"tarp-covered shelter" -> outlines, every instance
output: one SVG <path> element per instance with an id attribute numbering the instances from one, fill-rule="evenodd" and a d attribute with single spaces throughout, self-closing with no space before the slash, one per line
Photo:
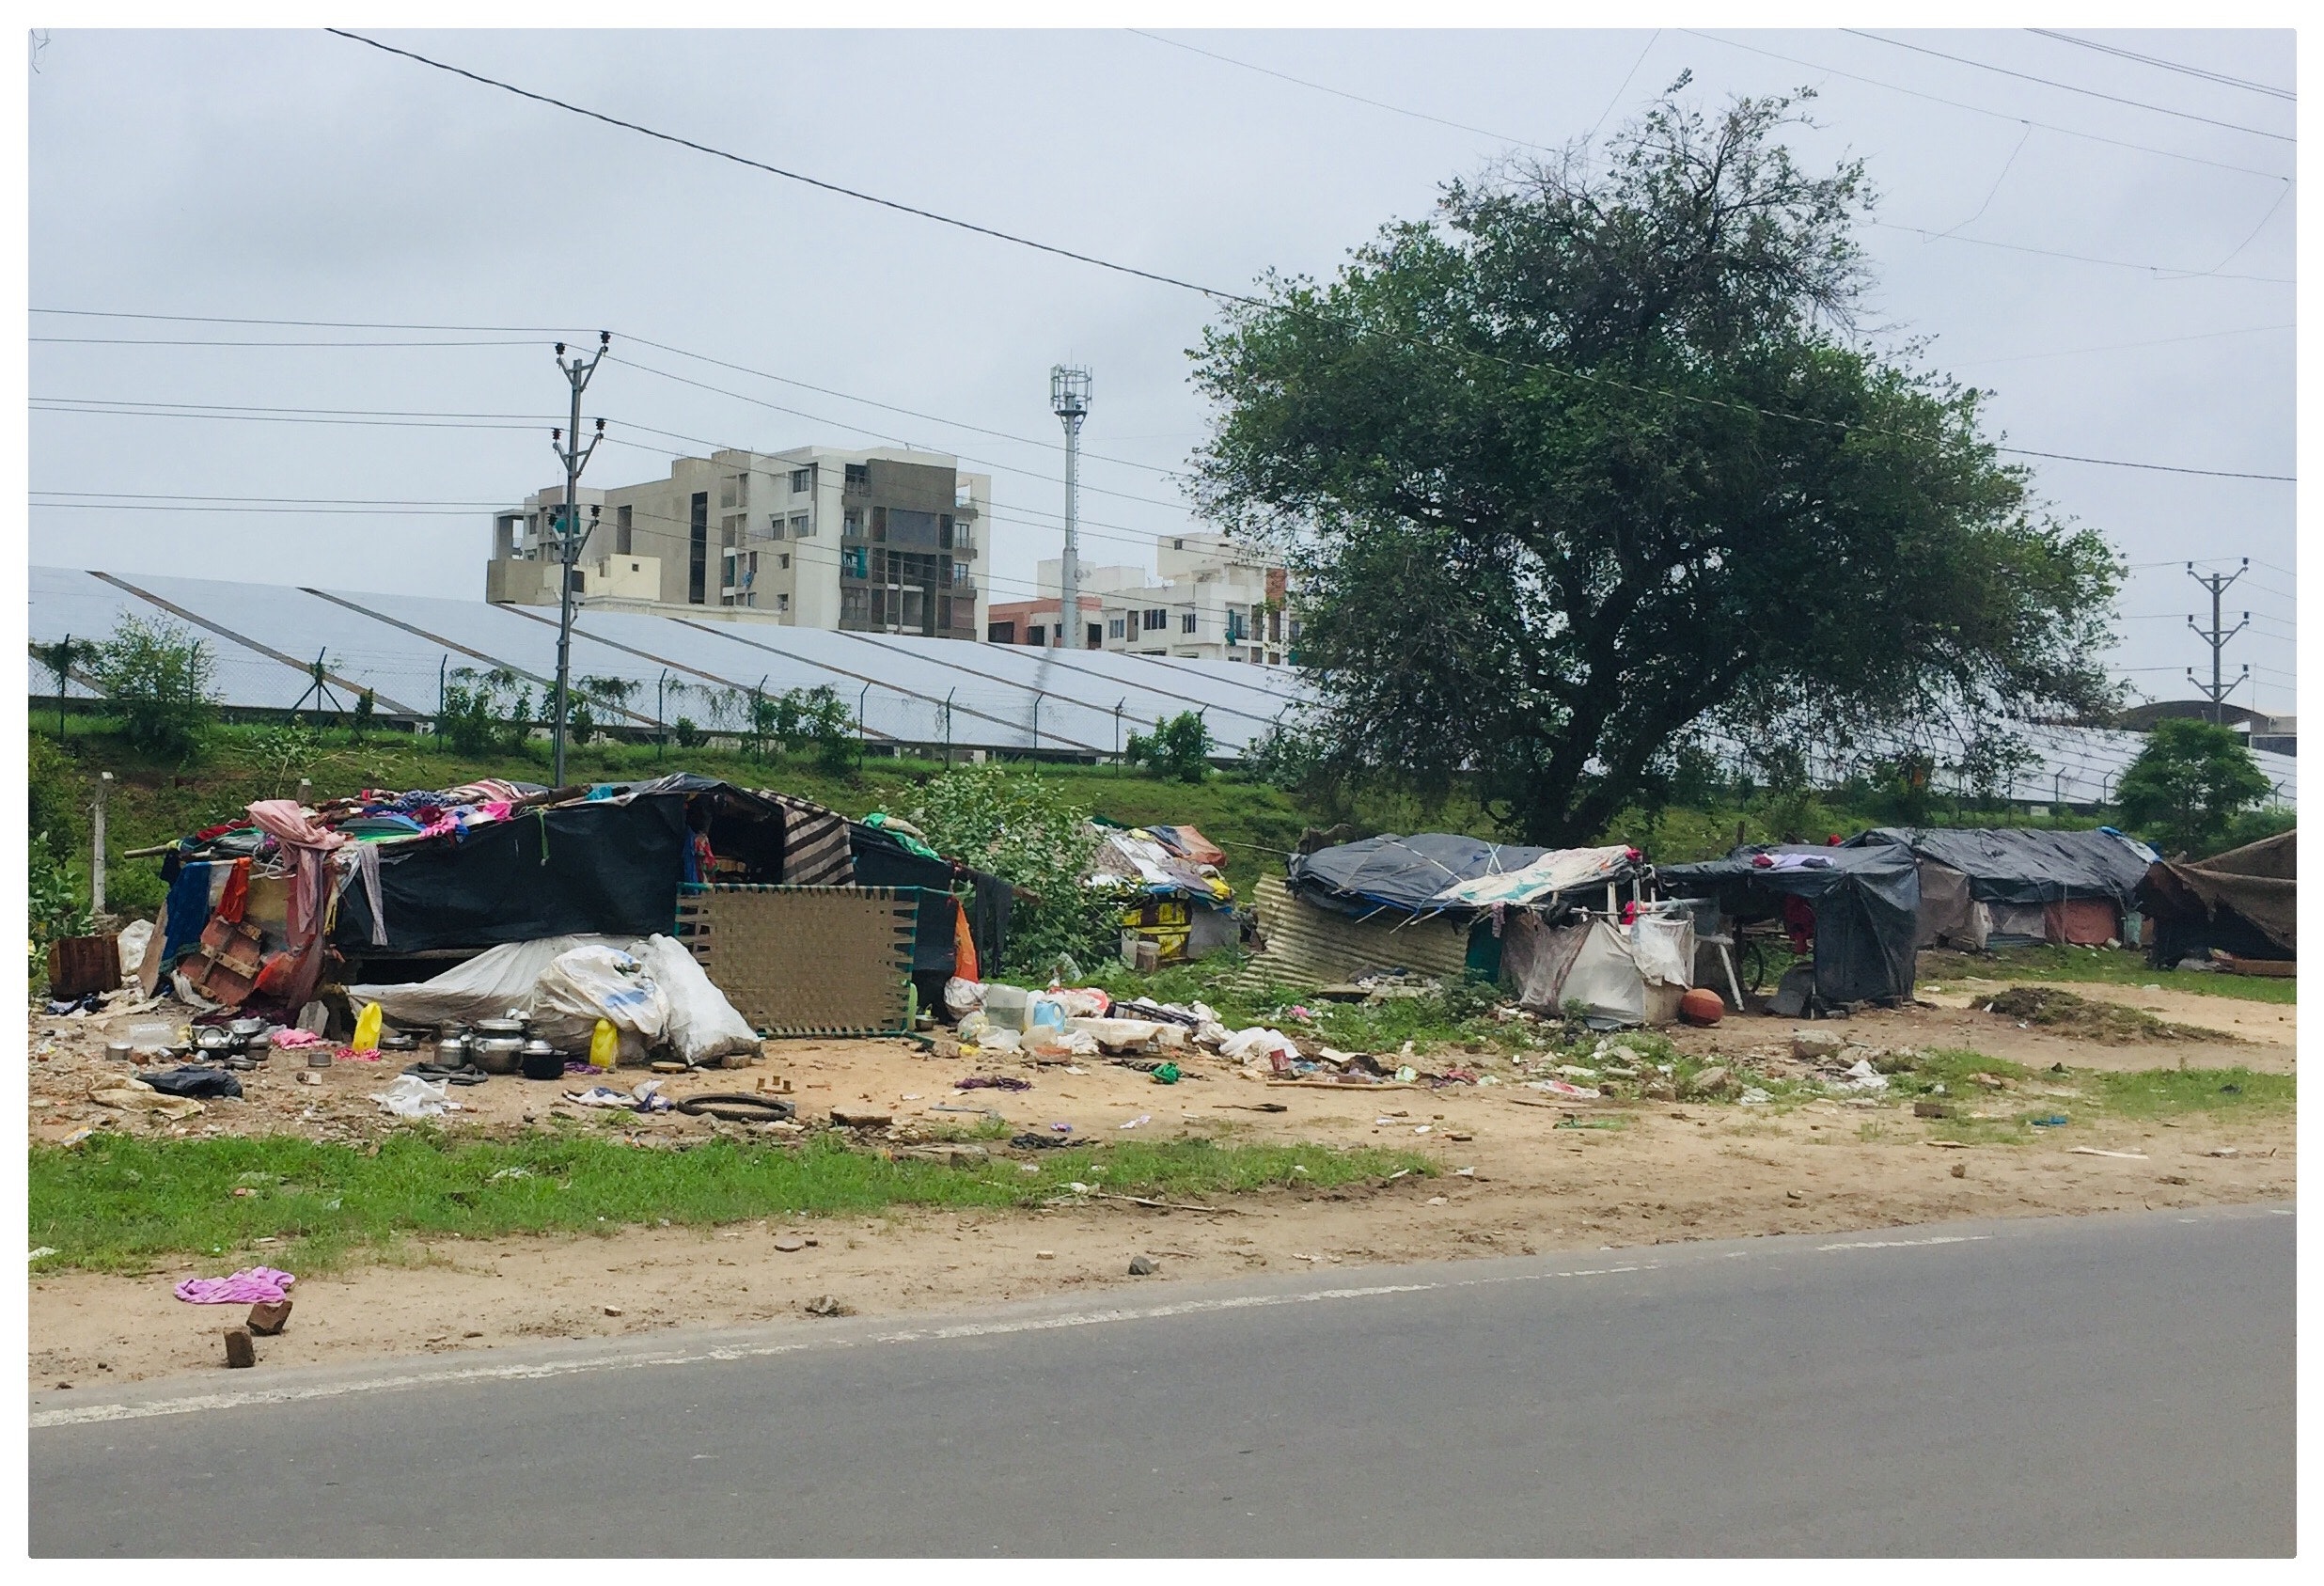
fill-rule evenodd
<path id="1" fill-rule="evenodd" d="M 2018 828 L 1877 828 L 1852 839 L 1845 847 L 1896 846 L 1911 852 L 1920 866 L 1921 899 L 1915 946 L 1947 945 L 1971 949 L 2041 941 L 2096 946 L 2124 938 L 2124 913 L 2133 906 L 2137 887 L 2156 856 L 2143 844 L 2112 828 L 2074 831 Z"/>
<path id="2" fill-rule="evenodd" d="M 1666 895 L 1714 897 L 1723 914 L 1744 923 L 1783 917 L 1787 899 L 1802 904 L 1813 916 L 1813 991 L 1823 1006 L 1908 998 L 1914 981 L 1916 924 L 1920 896 L 1918 865 L 1910 850 L 1892 843 L 1859 846 L 1737 848 L 1723 859 L 1659 868 L 1658 877 Z"/>
<path id="3" fill-rule="evenodd" d="M 2159 861 L 2147 870 L 2138 892 L 2139 904 L 2155 921 L 2154 961 L 2164 966 L 2219 952 L 2263 962 L 2296 961 L 2296 832 L 2288 832 L 2200 861 Z"/>
<path id="4" fill-rule="evenodd" d="M 1261 925 L 1269 946 L 1260 965 L 1279 978 L 1316 978 L 1409 969 L 1448 978 L 1465 970 L 1503 981 L 1530 1009 L 1555 1011 L 1578 1000 L 1592 1019 L 1610 1025 L 1666 1022 L 1691 978 L 1692 917 L 1635 906 L 1653 873 L 1637 850 L 1622 846 L 1550 851 L 1451 834 L 1375 837 L 1293 858 L 1282 888 L 1261 886 Z"/>

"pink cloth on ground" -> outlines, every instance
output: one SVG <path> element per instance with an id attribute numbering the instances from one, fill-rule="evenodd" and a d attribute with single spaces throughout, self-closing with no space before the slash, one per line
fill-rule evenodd
<path id="1" fill-rule="evenodd" d="M 322 1044 L 322 1037 L 306 1029 L 287 1029 L 275 1030 L 271 1038 L 273 1044 L 279 1048 L 298 1048 Z"/>
<path id="2" fill-rule="evenodd" d="M 288 1272 L 262 1266 L 238 1271 L 228 1278 L 198 1278 L 186 1280 L 174 1286 L 176 1297 L 191 1304 L 253 1304 L 283 1301 L 296 1278 Z"/>

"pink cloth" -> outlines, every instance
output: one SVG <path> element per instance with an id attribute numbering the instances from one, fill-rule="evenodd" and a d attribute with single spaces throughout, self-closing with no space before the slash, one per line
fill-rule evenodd
<path id="1" fill-rule="evenodd" d="M 298 1048 L 322 1044 L 322 1037 L 306 1029 L 287 1029 L 275 1031 L 271 1039 L 274 1045 L 279 1048 Z"/>
<path id="2" fill-rule="evenodd" d="M 323 870 L 325 855 L 348 841 L 343 834 L 319 825 L 295 799 L 256 800 L 245 808 L 252 820 L 262 830 L 276 838 L 294 858 L 294 881 L 288 899 L 286 925 L 290 950 L 295 955 L 290 981 L 280 989 L 283 1000 L 295 1007 L 306 1001 L 321 973 L 322 955 L 319 946 L 323 914 Z"/>
<path id="3" fill-rule="evenodd" d="M 279 1302 L 287 1297 L 287 1292 L 295 1280 L 293 1274 L 262 1266 L 238 1271 L 228 1278 L 196 1278 L 183 1280 L 175 1286 L 176 1297 L 191 1304 L 249 1304 Z"/>

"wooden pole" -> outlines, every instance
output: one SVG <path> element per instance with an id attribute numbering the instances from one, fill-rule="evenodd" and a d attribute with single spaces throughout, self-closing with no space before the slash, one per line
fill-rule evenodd
<path id="1" fill-rule="evenodd" d="M 111 773 L 103 772 L 99 775 L 92 812 L 92 845 L 91 903 L 92 914 L 102 915 L 106 909 L 106 818 L 108 796 L 115 779 Z"/>

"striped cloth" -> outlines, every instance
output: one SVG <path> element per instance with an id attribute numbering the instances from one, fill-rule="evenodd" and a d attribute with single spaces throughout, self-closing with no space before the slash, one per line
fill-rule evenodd
<path id="1" fill-rule="evenodd" d="M 782 807 L 785 812 L 785 886 L 852 886 L 854 875 L 848 824 L 843 816 L 810 802 L 769 790 L 758 790 L 759 795 Z"/>

